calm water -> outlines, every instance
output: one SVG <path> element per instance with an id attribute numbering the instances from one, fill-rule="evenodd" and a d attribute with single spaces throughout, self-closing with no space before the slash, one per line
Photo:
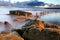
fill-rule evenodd
<path id="1" fill-rule="evenodd" d="M 60 9 L 48 9 L 36 8 L 0 8 L 0 14 L 9 14 L 9 11 L 12 10 L 21 10 L 26 11 L 28 10 L 33 11 L 44 11 L 55 12 L 60 12 Z"/>
<path id="2" fill-rule="evenodd" d="M 49 14 L 44 16 L 40 18 L 39 19 L 46 22 L 55 24 L 60 25 L 60 13 L 56 13 L 58 14 Z"/>

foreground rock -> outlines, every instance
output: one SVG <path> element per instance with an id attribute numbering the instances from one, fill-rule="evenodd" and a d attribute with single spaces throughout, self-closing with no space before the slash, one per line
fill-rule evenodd
<path id="1" fill-rule="evenodd" d="M 50 25 L 46 26 L 48 25 L 45 25 L 43 21 L 36 20 L 38 21 L 34 20 L 28 20 L 30 21 L 21 28 L 23 29 L 18 29 L 14 31 L 17 31 L 20 35 L 20 36 L 24 38 L 24 40 L 60 40 L 60 29 L 56 28 L 58 26 L 54 27 L 52 24 L 52 26 Z"/>
<path id="2" fill-rule="evenodd" d="M 0 34 L 0 40 L 24 40 L 22 37 L 9 31 L 8 33 L 7 31 L 5 32 Z"/>
<path id="3" fill-rule="evenodd" d="M 32 28 L 28 30 L 23 33 L 23 37 L 30 40 L 60 40 L 60 34 L 59 34 L 56 32 L 44 29 L 45 30 L 40 31 L 36 29 Z"/>
<path id="4" fill-rule="evenodd" d="M 58 28 L 58 26 L 54 26 L 54 25 L 49 25 L 48 28 L 47 25 L 44 24 L 44 22 L 41 21 L 40 23 L 39 21 L 35 21 L 35 20 L 34 21 L 30 21 L 29 23 L 27 23 L 28 25 L 24 26 L 24 27 L 26 27 L 26 28 L 22 36 L 26 39 L 29 39 L 29 40 L 60 40 L 60 34 L 59 33 L 60 33 L 60 31 L 59 31 L 60 29 L 58 30 L 57 28 Z M 36 28 L 34 26 L 32 26 L 34 24 L 36 25 L 36 22 L 37 24 L 42 25 L 43 29 L 41 30 L 41 26 L 40 27 L 36 26 Z M 31 24 L 30 23 L 31 23 Z M 30 25 L 29 25 L 30 24 Z M 39 29 L 40 29 L 40 30 Z M 41 31 L 40 30 L 41 30 Z"/>

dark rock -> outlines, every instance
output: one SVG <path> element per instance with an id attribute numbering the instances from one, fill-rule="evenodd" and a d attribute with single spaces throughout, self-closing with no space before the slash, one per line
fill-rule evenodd
<path id="1" fill-rule="evenodd" d="M 47 30 L 43 29 L 45 30 L 40 31 L 34 28 L 32 28 L 28 30 L 23 33 L 23 37 L 30 40 L 60 40 L 60 34 L 56 33 L 58 32 L 54 32 Z M 27 31 L 28 31 L 28 32 L 27 33 Z"/>
<path id="2" fill-rule="evenodd" d="M 27 23 L 23 26 L 21 27 L 29 27 L 35 23 L 35 20 L 32 20 L 30 18 L 28 23 Z"/>
<path id="3" fill-rule="evenodd" d="M 59 29 L 60 27 L 60 26 L 53 24 L 45 23 L 45 27 L 48 28 L 55 28 Z"/>
<path id="4" fill-rule="evenodd" d="M 20 29 L 16 29 L 18 30 L 12 30 L 15 31 L 21 36 L 22 36 L 24 32 Z"/>
<path id="5" fill-rule="evenodd" d="M 14 30 L 17 32 L 19 32 L 17 33 L 25 39 L 23 40 L 60 40 L 60 34 L 55 31 L 56 30 L 51 31 L 51 30 L 55 28 L 58 29 L 56 27 L 58 26 L 52 25 L 44 25 L 47 27 L 42 30 L 41 31 L 36 28 L 35 29 L 32 25 L 37 21 L 35 20 L 29 20 L 29 22 L 25 24 L 22 28 L 23 29 Z M 50 30 L 49 29 L 49 28 L 53 28 Z M 46 28 L 47 28 L 47 29 L 46 30 Z"/>
<path id="6" fill-rule="evenodd" d="M 19 10 L 12 10 L 8 13 L 10 13 L 10 15 L 17 15 L 22 16 L 20 15 L 25 16 L 27 13 L 27 16 L 31 16 L 32 14 L 32 13 Z"/>

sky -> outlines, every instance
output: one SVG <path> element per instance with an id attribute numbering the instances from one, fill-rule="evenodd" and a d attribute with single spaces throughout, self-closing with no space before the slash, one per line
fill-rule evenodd
<path id="1" fill-rule="evenodd" d="M 60 0 L 39 0 L 37 1 L 41 1 L 45 3 L 49 3 L 56 4 L 60 4 Z M 14 2 L 20 1 L 19 2 L 29 1 L 33 1 L 31 0 L 11 0 L 12 4 Z M 9 0 L 4 0 L 7 1 Z"/>

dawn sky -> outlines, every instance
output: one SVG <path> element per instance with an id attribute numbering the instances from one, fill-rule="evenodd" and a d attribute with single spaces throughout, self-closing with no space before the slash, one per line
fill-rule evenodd
<path id="1" fill-rule="evenodd" d="M 38 0 L 38 1 L 41 1 L 46 3 L 60 4 L 60 0 Z M 30 1 L 30 0 L 11 0 L 11 2 L 16 2 L 17 1 L 23 2 L 23 1 Z M 5 1 L 8 1 L 8 0 L 5 0 Z M 31 1 L 33 1 L 31 0 Z"/>

